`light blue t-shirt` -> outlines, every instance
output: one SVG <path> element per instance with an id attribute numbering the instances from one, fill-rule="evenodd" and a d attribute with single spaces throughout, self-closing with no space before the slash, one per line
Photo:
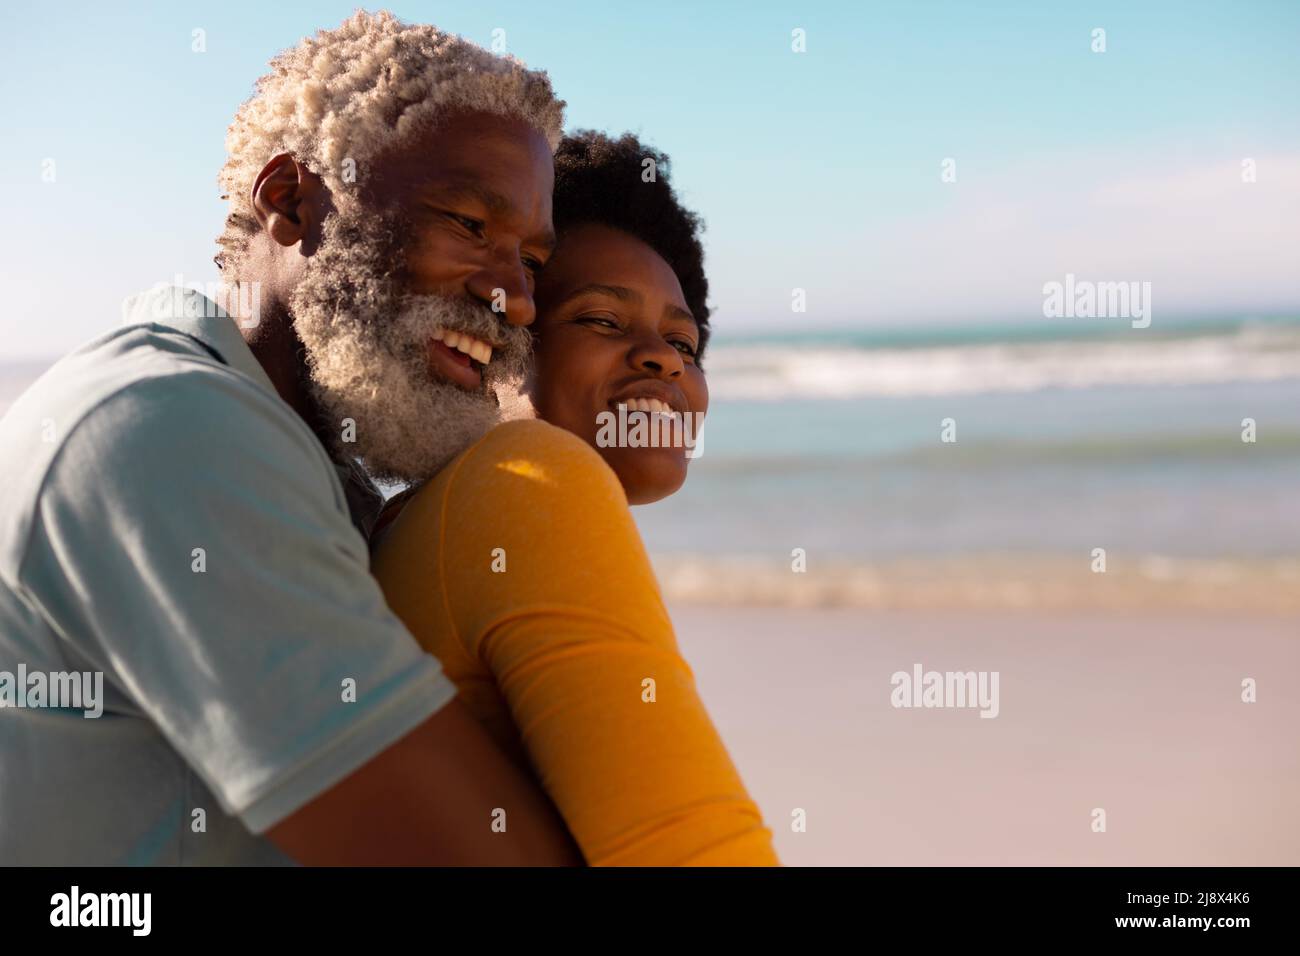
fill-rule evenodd
<path id="1" fill-rule="evenodd" d="M 367 543 L 352 521 L 340 475 L 319 440 L 276 392 L 231 319 L 198 293 L 166 290 L 128 300 L 125 324 L 58 362 L 0 419 L 0 864 L 239 864 L 291 862 L 259 835 L 397 741 L 454 697 L 454 686 L 388 609 L 369 568 Z M 102 674 L 101 716 L 88 717 L 51 690 L 65 674 Z"/>

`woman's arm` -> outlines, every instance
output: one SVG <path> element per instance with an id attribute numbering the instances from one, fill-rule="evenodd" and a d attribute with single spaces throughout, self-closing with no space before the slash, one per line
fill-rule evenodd
<path id="1" fill-rule="evenodd" d="M 449 628 L 470 662 L 481 662 L 499 687 L 532 766 L 592 865 L 776 865 L 769 833 L 699 699 L 692 674 L 680 654 L 655 579 L 618 480 L 593 449 L 571 434 L 538 421 L 503 425 L 467 452 L 405 507 L 375 568 L 396 611 L 431 650 L 439 638 L 427 631 Z"/>

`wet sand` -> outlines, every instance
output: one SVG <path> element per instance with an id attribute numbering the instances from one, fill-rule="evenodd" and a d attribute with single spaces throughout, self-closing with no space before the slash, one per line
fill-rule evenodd
<path id="1" fill-rule="evenodd" d="M 1300 619 L 1294 616 L 1196 612 L 894 611 L 851 609 L 729 608 L 673 606 L 681 648 L 694 670 L 706 702 L 788 865 L 1300 865 Z M 891 706 L 891 675 L 920 663 L 928 671 L 999 671 L 999 716 L 982 720 L 977 709 L 904 709 Z M 1257 703 L 1242 703 L 1242 679 L 1257 681 Z M 793 809 L 806 810 L 807 832 L 791 832 Z M 1094 807 L 1106 810 L 1106 832 L 1092 832 Z"/>

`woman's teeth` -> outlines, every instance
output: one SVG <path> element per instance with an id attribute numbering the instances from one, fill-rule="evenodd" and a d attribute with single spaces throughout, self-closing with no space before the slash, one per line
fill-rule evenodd
<path id="1" fill-rule="evenodd" d="M 672 415 L 676 414 L 668 404 L 656 398 L 634 398 L 625 400 L 621 404 L 626 406 L 629 411 L 636 411 L 654 414 Z"/>
<path id="2" fill-rule="evenodd" d="M 461 352 L 484 365 L 489 364 L 492 356 L 492 347 L 487 343 L 473 336 L 451 330 L 438 330 L 433 333 L 433 339 Z"/>

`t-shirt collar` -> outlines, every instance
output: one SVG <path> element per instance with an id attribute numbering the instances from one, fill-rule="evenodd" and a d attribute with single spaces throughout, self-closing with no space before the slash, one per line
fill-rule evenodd
<path id="1" fill-rule="evenodd" d="M 251 378 L 272 392 L 278 394 L 273 384 L 245 341 L 235 320 L 211 299 L 194 289 L 163 284 L 127 299 L 123 306 L 124 324 L 154 323 L 178 330 L 200 341 L 222 361 Z"/>
<path id="2" fill-rule="evenodd" d="M 180 286 L 161 285 L 127 299 L 123 306 L 124 324 L 156 324 L 177 330 L 199 341 L 221 361 L 249 377 L 278 397 L 275 387 L 245 341 L 235 320 L 213 301 L 197 290 Z M 334 468 L 342 484 L 354 525 L 367 539 L 384 506 L 384 496 L 356 460 L 332 460 Z"/>

